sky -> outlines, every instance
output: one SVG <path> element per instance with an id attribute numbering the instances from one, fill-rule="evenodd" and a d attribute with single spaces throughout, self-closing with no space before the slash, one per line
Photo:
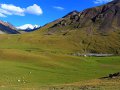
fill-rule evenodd
<path id="1" fill-rule="evenodd" d="M 38 25 L 42 26 L 48 23 L 64 16 L 68 13 L 74 10 L 81 11 L 88 8 L 98 6 L 102 4 L 104 4 L 112 0 L 0 0 L 0 20 L 6 21 L 11 23 L 12 24 L 17 27 L 20 26 L 27 24 Z"/>

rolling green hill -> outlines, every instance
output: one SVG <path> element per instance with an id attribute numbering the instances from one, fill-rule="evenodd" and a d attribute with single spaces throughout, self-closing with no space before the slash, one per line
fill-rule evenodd
<path id="1" fill-rule="evenodd" d="M 30 53 L 22 50 L 4 49 L 5 50 L 1 50 L 0 63 L 0 71 L 1 75 L 0 80 L 0 89 L 6 90 L 27 90 L 25 89 L 32 90 L 32 89 L 39 90 L 52 90 L 48 88 L 50 87 L 63 87 L 63 85 L 68 85 L 66 88 L 70 86 L 69 84 L 74 84 L 71 86 L 75 86 L 77 85 L 73 83 L 79 83 L 78 86 L 78 87 L 82 87 L 80 86 L 83 81 L 83 86 L 89 84 L 90 84 L 90 88 L 92 86 L 94 86 L 94 84 L 92 84 L 92 80 L 97 79 L 104 76 L 108 75 L 110 73 L 118 72 L 120 69 L 119 64 L 120 66 L 120 57 L 80 57 L 57 54 L 43 53 L 38 52 L 36 53 L 32 52 Z M 98 81 L 94 82 L 96 87 L 99 87 L 97 86 L 97 82 Z M 113 82 L 117 84 L 118 83 L 116 80 Z M 110 83 L 111 83 L 111 80 L 106 81 Z M 111 88 L 110 84 L 109 86 L 108 84 L 109 88 Z M 48 89 L 40 89 L 42 88 L 46 88 Z M 101 82 L 103 82 L 104 83 L 105 82 L 101 80 Z M 85 83 L 88 81 L 89 83 Z M 107 88 L 107 86 L 104 87 Z M 69 89 L 71 90 L 73 88 Z"/>

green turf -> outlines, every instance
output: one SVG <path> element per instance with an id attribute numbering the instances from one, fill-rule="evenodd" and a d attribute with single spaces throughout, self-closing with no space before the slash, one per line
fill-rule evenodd
<path id="1" fill-rule="evenodd" d="M 91 41 L 87 38 L 86 40 L 86 35 L 82 34 L 81 33 L 81 37 L 78 32 L 85 33 L 80 31 L 74 31 L 76 32 L 71 31 L 69 34 L 73 33 L 71 34 L 73 35 L 62 36 L 64 35 L 43 35 L 43 31 L 38 31 L 31 33 L 27 34 L 15 35 L 0 35 L 0 89 L 2 89 L 9 90 L 11 87 L 11 90 L 15 90 L 19 88 L 23 88 L 25 90 L 28 88 L 32 90 L 32 88 L 38 88 L 42 86 L 54 85 L 67 84 L 71 83 L 84 81 L 88 80 L 95 79 L 108 75 L 110 73 L 118 72 L 120 69 L 120 56 L 106 57 L 84 57 L 72 56 L 71 54 L 78 52 L 81 52 L 85 53 L 85 50 L 89 41 Z M 107 47 L 104 41 L 110 38 L 108 37 L 101 37 L 104 38 L 104 39 L 94 36 L 94 40 L 95 39 L 97 43 L 93 42 L 92 43 L 89 48 L 92 50 L 93 49 L 97 49 L 97 51 L 100 51 L 109 52 L 108 49 L 102 50 Z M 116 45 L 112 45 L 117 49 L 118 45 L 120 44 Z M 102 43 L 97 42 L 98 38 Z M 95 44 L 94 43 L 99 45 L 96 47 L 97 46 L 92 44 Z M 102 48 L 97 48 L 97 47 L 99 46 Z M 109 42 L 107 45 L 111 44 Z M 114 41 L 114 39 L 111 40 Z"/>
<path id="2" fill-rule="evenodd" d="M 0 61 L 0 85 L 6 87 L 25 87 L 38 88 L 42 86 L 52 85 L 56 85 L 70 83 L 78 82 L 86 80 L 94 79 L 99 78 L 108 74 L 109 73 L 113 73 L 119 71 L 120 69 L 119 64 L 120 66 L 120 57 L 78 57 L 65 55 L 59 54 L 52 54 L 44 53 L 37 55 L 39 54 L 30 53 L 23 51 L 17 50 L 19 51 L 14 50 L 10 50 L 11 52 L 9 57 L 9 49 L 8 51 L 7 49 L 6 56 L 8 53 L 8 56 L 7 57 L 1 56 Z M 18 56 L 12 56 L 15 52 Z M 20 82 L 18 81 L 19 79 L 20 81 Z M 5 56 L 5 51 L 4 54 Z"/>

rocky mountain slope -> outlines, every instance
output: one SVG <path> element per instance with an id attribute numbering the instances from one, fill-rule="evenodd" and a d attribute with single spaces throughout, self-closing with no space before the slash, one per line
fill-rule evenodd
<path id="1" fill-rule="evenodd" d="M 49 35 L 49 37 L 54 37 L 55 39 L 59 39 L 56 42 L 54 41 L 55 46 L 59 49 L 61 44 L 62 49 L 69 50 L 75 52 L 74 56 L 75 55 L 77 55 L 81 53 L 97 53 L 116 54 L 120 54 L 120 14 L 120 0 L 115 0 L 111 2 L 104 5 L 87 9 L 81 12 L 75 11 L 71 12 L 63 17 L 57 20 L 47 24 L 39 30 L 35 32 L 38 33 L 45 35 Z M 48 40 L 49 39 L 46 39 L 46 43 Z M 59 45 L 57 44 L 58 42 L 59 44 Z M 64 43 L 64 47 L 63 45 Z M 62 38 L 59 38 L 60 37 Z M 59 43 L 60 42 L 62 43 Z"/>
<path id="2" fill-rule="evenodd" d="M 55 53 L 63 53 L 70 54 L 78 56 L 82 54 L 105 54 L 120 55 L 120 19 L 119 21 L 120 13 L 120 0 L 115 0 L 111 2 L 101 6 L 88 9 L 85 10 L 81 12 L 75 11 L 71 12 L 65 16 L 40 28 L 40 29 L 28 34 L 18 35 L 16 39 L 18 44 L 18 40 L 20 43 L 21 44 L 26 43 L 32 45 L 30 44 L 37 46 L 43 50 L 44 51 L 49 51 Z M 10 28 L 8 25 L 7 28 Z"/>
<path id="3" fill-rule="evenodd" d="M 120 26 L 120 19 L 119 21 L 120 15 L 120 0 L 115 0 L 111 2 L 101 6 L 87 9 L 81 12 L 75 11 L 71 12 L 57 21 L 58 22 L 54 24 L 54 25 L 49 28 L 49 33 L 61 32 L 59 31 L 62 30 L 68 30 L 66 31 L 70 30 L 75 29 L 80 29 L 85 28 L 89 33 L 89 30 L 96 30 L 96 31 L 101 33 L 105 33 L 109 31 L 112 31 L 119 30 Z M 56 30 L 56 28 L 61 28 L 58 30 Z"/>
<path id="4" fill-rule="evenodd" d="M 16 28 L 14 26 L 7 22 L 0 21 L 0 33 L 3 34 L 5 33 L 10 34 L 18 34 L 20 32 L 16 31 Z"/>

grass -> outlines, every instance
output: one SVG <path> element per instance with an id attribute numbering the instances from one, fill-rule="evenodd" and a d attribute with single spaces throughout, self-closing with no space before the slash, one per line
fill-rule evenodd
<path id="1" fill-rule="evenodd" d="M 66 55 L 58 54 L 41 53 L 41 54 L 28 53 L 27 51 L 13 50 L 5 50 L 5 53 L 3 49 L 3 55 L 1 55 L 0 60 L 0 84 L 1 88 L 25 88 L 39 88 L 43 86 L 54 85 L 67 84 L 77 82 L 94 79 L 102 77 L 108 75 L 108 73 L 112 73 L 117 72 L 120 70 L 119 64 L 120 66 L 120 57 L 79 57 Z M 19 79 L 20 81 L 20 82 L 18 81 Z"/>
<path id="2" fill-rule="evenodd" d="M 32 33 L 27 34 L 15 35 L 0 35 L 0 89 L 7 90 L 20 90 L 34 90 L 32 89 L 38 90 L 42 87 L 46 90 L 49 88 L 47 87 L 56 86 L 67 85 L 71 84 L 76 85 L 73 83 L 79 82 L 84 83 L 90 80 L 91 84 L 93 79 L 94 80 L 107 75 L 110 73 L 118 72 L 120 69 L 120 58 L 119 56 L 107 57 L 82 57 L 72 56 L 71 53 L 73 53 L 80 52 L 85 53 L 86 49 L 91 50 L 96 50 L 99 52 L 103 51 L 104 52 L 111 52 L 111 50 L 109 50 L 109 45 L 113 46 L 114 47 L 110 47 L 113 48 L 117 49 L 119 46 L 119 41 L 115 41 L 116 37 L 115 36 L 111 39 L 111 37 L 101 36 L 103 37 L 94 36 L 92 37 L 93 42 L 90 42 L 91 38 L 87 38 L 87 36 L 84 31 L 77 30 L 73 31 L 70 31 L 65 37 L 61 34 L 57 35 L 58 34 L 50 35 L 44 35 L 45 31 L 43 30 L 39 30 L 41 31 L 36 31 Z M 88 43 L 91 43 L 89 47 L 88 48 Z M 112 41 L 108 41 L 110 38 L 111 40 Z M 111 43 L 113 41 L 116 43 Z M 83 33 L 80 35 L 78 34 Z M 69 87 L 68 85 L 66 88 Z M 98 42 L 100 41 L 101 43 Z"/>

